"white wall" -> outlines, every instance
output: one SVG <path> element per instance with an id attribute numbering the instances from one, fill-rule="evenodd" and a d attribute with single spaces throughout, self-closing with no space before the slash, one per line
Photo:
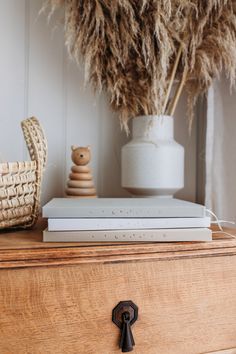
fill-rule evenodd
<path id="1" fill-rule="evenodd" d="M 0 160 L 4 161 L 28 159 L 19 124 L 22 119 L 33 115 L 39 118 L 47 136 L 49 152 L 49 158 L 44 180 L 42 202 L 46 202 L 50 197 L 63 195 L 66 179 L 71 165 L 70 156 L 70 148 L 71 144 L 84 145 L 92 145 L 92 169 L 99 196 L 122 196 L 127 195 L 120 186 L 120 149 L 127 139 L 124 132 L 121 133 L 117 117 L 109 110 L 105 97 L 95 97 L 91 89 L 83 87 L 83 68 L 79 68 L 69 59 L 64 46 L 63 29 L 58 18 L 52 20 L 48 25 L 46 15 L 37 16 L 42 6 L 42 0 L 0 0 L 0 38 L 1 48 L 0 65 Z M 177 196 L 190 200 L 195 200 L 196 186 L 196 147 L 195 126 L 189 138 L 186 115 L 186 101 L 183 97 L 176 115 L 176 124 L 175 128 L 176 140 L 185 146 L 186 155 L 185 188 Z"/>

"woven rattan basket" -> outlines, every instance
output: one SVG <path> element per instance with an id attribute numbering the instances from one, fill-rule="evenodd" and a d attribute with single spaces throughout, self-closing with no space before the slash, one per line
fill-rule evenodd
<path id="1" fill-rule="evenodd" d="M 22 129 L 31 159 L 31 161 L 13 162 L 0 163 L 0 229 L 14 227 L 28 228 L 32 226 L 36 223 L 39 214 L 41 185 L 43 173 L 46 164 L 47 152 L 47 143 L 43 132 L 38 120 L 34 116 L 21 122 Z"/>

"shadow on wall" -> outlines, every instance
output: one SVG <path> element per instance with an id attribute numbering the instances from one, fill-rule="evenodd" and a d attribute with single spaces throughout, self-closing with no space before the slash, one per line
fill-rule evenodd
<path id="1" fill-rule="evenodd" d="M 121 149 L 124 144 L 126 144 L 129 139 L 124 131 L 121 131 L 121 128 L 117 114 L 111 111 L 109 107 L 107 98 L 104 95 L 100 97 L 100 106 L 101 110 L 100 115 L 100 141 L 99 143 L 100 147 L 98 157 L 98 191 L 100 196 L 107 197 L 127 197 L 131 195 L 121 187 Z"/>

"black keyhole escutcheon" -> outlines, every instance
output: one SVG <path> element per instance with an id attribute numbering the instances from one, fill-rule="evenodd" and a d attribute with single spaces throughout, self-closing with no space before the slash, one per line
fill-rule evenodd
<path id="1" fill-rule="evenodd" d="M 120 346 L 122 352 L 131 352 L 135 343 L 132 332 L 131 327 L 137 319 L 138 317 L 138 307 L 131 301 L 122 301 L 113 309 L 112 316 L 112 321 L 121 329 Z"/>

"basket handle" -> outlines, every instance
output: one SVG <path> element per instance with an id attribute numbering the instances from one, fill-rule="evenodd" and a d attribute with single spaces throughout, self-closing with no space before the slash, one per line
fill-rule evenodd
<path id="1" fill-rule="evenodd" d="M 44 132 L 43 131 L 37 118 L 33 117 L 25 119 L 21 123 L 21 125 L 26 144 L 30 155 L 31 159 L 32 160 L 37 162 L 40 170 L 42 170 L 45 168 L 47 159 L 47 144 Z"/>

